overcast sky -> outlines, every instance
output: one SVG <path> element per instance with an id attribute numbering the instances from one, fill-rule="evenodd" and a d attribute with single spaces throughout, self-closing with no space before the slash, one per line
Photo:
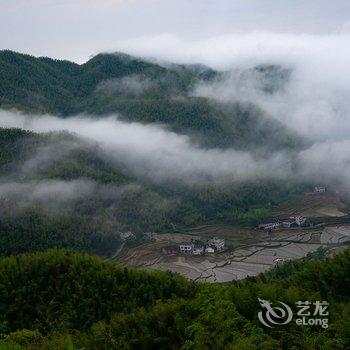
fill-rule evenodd
<path id="1" fill-rule="evenodd" d="M 344 0 L 138 0 L 4 0 L 0 0 L 0 49 L 10 49 L 36 55 L 43 55 L 83 62 L 92 55 L 102 51 L 127 51 L 134 53 L 152 55 L 153 51 L 139 44 L 168 39 L 190 42 L 201 42 L 230 35 L 273 32 L 273 33 L 306 34 L 316 36 L 335 35 L 350 32 L 350 0 Z M 154 51 L 154 55 L 159 54 L 159 49 Z"/>

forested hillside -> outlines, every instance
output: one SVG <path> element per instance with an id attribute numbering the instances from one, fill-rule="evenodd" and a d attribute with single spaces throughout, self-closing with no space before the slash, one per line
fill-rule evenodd
<path id="1" fill-rule="evenodd" d="M 187 226 L 208 223 L 226 223 L 251 226 L 268 216 L 272 207 L 292 194 L 302 191 L 306 185 L 299 183 L 284 183 L 278 180 L 253 180 L 238 182 L 213 183 L 209 181 L 199 186 L 190 186 L 181 179 L 159 183 L 151 181 L 142 174 L 136 177 L 121 163 L 112 163 L 98 144 L 65 132 L 40 134 L 17 129 L 0 129 L 0 189 L 2 213 L 0 217 L 1 239 L 0 256 L 57 247 L 90 252 L 105 256 L 112 254 L 120 244 L 119 233 L 130 230 L 137 235 L 149 230 L 160 232 L 177 230 Z M 203 148 L 249 150 L 258 157 L 268 156 L 271 150 L 290 152 L 302 146 L 303 142 L 255 106 L 237 101 L 223 103 L 193 95 L 195 84 L 221 79 L 224 74 L 201 65 L 180 65 L 147 61 L 123 54 L 100 54 L 80 65 L 71 62 L 31 56 L 4 50 L 0 52 L 0 108 L 17 110 L 34 115 L 48 113 L 64 118 L 82 114 L 94 119 L 117 113 L 118 118 L 127 121 L 139 122 L 143 125 L 160 124 L 166 129 L 188 136 L 191 144 Z M 265 93 L 272 94 L 289 78 L 285 70 L 275 66 L 260 66 L 255 68 L 261 76 Z"/>
<path id="2" fill-rule="evenodd" d="M 131 230 L 139 237 L 145 231 L 168 232 L 188 226 L 204 223 L 227 223 L 252 226 L 268 216 L 271 208 L 280 201 L 301 190 L 304 186 L 292 183 L 288 186 L 277 181 L 248 182 L 244 184 L 209 184 L 190 189 L 186 184 L 173 182 L 162 184 L 150 183 L 144 179 L 130 177 L 124 169 L 110 163 L 97 144 L 65 132 L 40 134 L 17 129 L 0 129 L 0 173 L 1 177 L 0 192 L 1 202 L 0 231 L 0 252 L 2 256 L 51 248 L 70 248 L 80 251 L 85 251 L 105 256 L 111 255 L 120 244 L 119 233 Z"/>
<path id="3" fill-rule="evenodd" d="M 90 115 L 107 115 L 118 112 L 120 119 L 145 123 L 162 123 L 171 130 L 189 135 L 197 142 L 205 146 L 216 147 L 232 147 L 248 149 L 266 148 L 276 150 L 285 148 L 292 149 L 301 146 L 301 140 L 287 130 L 275 120 L 273 121 L 256 106 L 238 101 L 230 103 L 220 104 L 209 99 L 192 95 L 195 84 L 204 81 L 219 79 L 221 74 L 203 66 L 169 65 L 165 67 L 123 54 L 100 54 L 81 65 L 66 61 L 55 60 L 48 58 L 38 58 L 5 50 L 0 52 L 0 108 L 13 108 L 32 113 L 49 113 L 64 116 L 86 113 Z M 268 93 L 275 91 L 287 77 L 277 66 L 256 67 L 267 82 L 261 87 Z"/>
<path id="4" fill-rule="evenodd" d="M 106 0 L 98 1 L 0 0 L 0 350 L 350 350 L 350 0 L 295 1 L 251 0 L 180 0 L 176 1 Z"/>
<path id="5" fill-rule="evenodd" d="M 104 263 L 90 256 L 66 251 L 53 251 L 0 259 L 0 317 L 1 349 L 8 349 L 181 349 L 347 349 L 350 344 L 350 319 L 349 288 L 350 254 L 348 250 L 330 259 L 325 259 L 319 254 L 286 264 L 258 277 L 225 285 L 198 284 L 166 272 L 148 272 L 124 268 L 111 263 Z M 330 303 L 328 328 L 298 326 L 294 323 L 270 329 L 262 326 L 257 319 L 257 314 L 260 309 L 258 298 L 274 301 L 282 301 L 291 305 L 300 300 L 326 300 Z"/>

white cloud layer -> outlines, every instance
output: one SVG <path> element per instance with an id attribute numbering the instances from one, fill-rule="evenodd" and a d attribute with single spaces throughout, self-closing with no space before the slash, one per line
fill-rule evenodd
<path id="1" fill-rule="evenodd" d="M 50 116 L 33 117 L 11 112 L 1 111 L 0 116 L 0 127 L 16 127 L 37 132 L 44 132 L 65 130 L 98 142 L 112 160 L 119 164 L 123 164 L 136 175 L 155 180 L 181 179 L 193 182 L 207 180 L 227 179 L 234 180 L 251 179 L 257 177 L 283 177 L 290 164 L 284 162 L 282 155 L 274 155 L 268 160 L 256 160 L 250 153 L 230 149 L 226 150 L 212 149 L 207 150 L 201 149 L 191 144 L 190 139 L 186 136 L 167 131 L 160 126 L 123 122 L 114 117 L 96 119 L 83 117 L 65 118 Z"/>
<path id="2" fill-rule="evenodd" d="M 43 207 L 46 211 L 54 210 L 59 208 L 63 211 L 68 210 L 71 204 L 75 201 L 84 197 L 92 194 L 95 187 L 93 182 L 85 180 L 74 180 L 70 181 L 56 180 L 51 180 L 31 181 L 23 182 L 9 181 L 5 179 L 0 179 L 0 199 L 8 201 L 13 201 L 21 207 L 29 207 L 33 205 Z"/>
<path id="3" fill-rule="evenodd" d="M 274 153 L 267 159 L 258 159 L 252 154 L 232 149 L 223 150 L 215 149 L 202 149 L 192 145 L 188 137 L 167 131 L 159 126 L 153 126 L 136 123 L 128 123 L 120 121 L 114 117 L 95 119 L 80 116 L 76 117 L 63 119 L 51 116 L 33 117 L 11 112 L 1 111 L 0 116 L 0 127 L 17 127 L 42 132 L 65 130 L 75 133 L 81 137 L 93 140 L 99 144 L 110 161 L 118 166 L 122 166 L 135 175 L 154 181 L 175 180 L 182 180 L 189 183 L 201 183 L 205 181 L 236 181 L 269 178 L 291 180 L 302 180 L 314 182 L 336 183 L 350 190 L 350 139 L 344 140 L 332 140 L 320 141 L 296 154 Z"/>

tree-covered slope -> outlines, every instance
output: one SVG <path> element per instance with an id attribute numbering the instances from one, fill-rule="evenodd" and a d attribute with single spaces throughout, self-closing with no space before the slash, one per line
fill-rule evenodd
<path id="1" fill-rule="evenodd" d="M 5 50 L 0 52 L 0 108 L 13 108 L 34 113 L 49 113 L 64 116 L 86 113 L 99 116 L 118 113 L 123 120 L 145 123 L 160 123 L 173 131 L 191 136 L 194 140 L 207 147 L 229 147 L 255 149 L 260 148 L 277 149 L 293 149 L 301 146 L 301 140 L 283 127 L 279 122 L 271 119 L 255 106 L 237 101 L 230 103 L 217 103 L 210 99 L 193 96 L 192 91 L 197 83 L 218 78 L 223 74 L 202 66 L 190 65 L 167 65 L 163 66 L 123 54 L 100 54 L 81 65 L 70 62 L 26 55 Z M 287 79 L 284 75 L 273 73 L 276 69 L 258 68 L 266 77 L 267 87 L 261 87 L 271 93 L 281 85 L 280 80 Z"/>
<path id="2" fill-rule="evenodd" d="M 192 188 L 180 182 L 173 182 L 160 184 L 152 183 L 141 177 L 133 177 L 122 167 L 108 157 L 97 144 L 65 132 L 40 134 L 17 129 L 0 129 L 0 252 L 0 256 L 54 248 L 67 248 L 94 253 L 105 256 L 113 254 L 120 243 L 119 234 L 130 230 L 140 237 L 146 231 L 167 232 L 187 226 L 206 223 L 226 223 L 244 225 L 255 225 L 267 215 L 273 205 L 302 189 L 298 184 L 287 184 L 276 181 L 253 181 L 243 184 L 207 184 Z"/>
<path id="3" fill-rule="evenodd" d="M 308 257 L 295 262 L 290 262 L 258 277 L 225 285 L 198 284 L 166 272 L 150 272 L 124 268 L 83 254 L 55 250 L 47 252 L 0 259 L 0 319 L 1 347 L 5 349 L 58 349 L 73 348 L 72 342 L 78 349 L 266 349 L 346 349 L 350 344 L 349 322 L 350 318 L 349 288 L 350 254 L 348 250 L 330 259 Z M 282 301 L 292 306 L 296 301 L 303 300 L 314 301 L 326 299 L 329 303 L 329 328 L 297 326 L 294 322 L 270 329 L 260 323 L 257 316 L 260 307 L 258 298 L 275 302 Z"/>
<path id="4" fill-rule="evenodd" d="M 0 53 L 0 105 L 17 107 L 40 112 L 48 112 L 66 115 L 82 111 L 87 98 L 93 93 L 98 84 L 104 80 L 120 78 L 126 76 L 141 75 L 151 79 L 156 79 L 160 80 L 167 76 L 167 82 L 172 88 L 186 89 L 192 77 L 191 75 L 174 71 L 170 71 L 155 64 L 150 63 L 122 54 L 99 54 L 84 64 L 80 65 L 67 61 L 56 60 L 45 57 L 37 58 L 29 55 L 21 54 L 3 49 Z"/>

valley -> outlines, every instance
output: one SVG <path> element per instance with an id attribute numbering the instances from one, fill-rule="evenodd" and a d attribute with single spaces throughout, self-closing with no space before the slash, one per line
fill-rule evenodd
<path id="1" fill-rule="evenodd" d="M 350 350 L 350 20 L 350 1 L 275 1 L 270 0 L 168 1 L 42 1 L 0 1 L 0 272 L 0 350 Z"/>
<path id="2" fill-rule="evenodd" d="M 308 193 L 298 198 L 301 206 L 293 208 L 284 203 L 274 212 L 277 218 L 299 213 L 306 214 L 322 223 L 310 227 L 280 228 L 269 232 L 265 230 L 242 228 L 226 225 L 204 225 L 191 228 L 180 233 L 156 234 L 153 241 L 147 241 L 128 248 L 127 244 L 112 259 L 123 265 L 154 270 L 169 270 L 180 274 L 195 281 L 216 282 L 222 283 L 257 275 L 270 269 L 286 261 L 304 257 L 322 247 L 327 255 L 345 249 L 350 242 L 350 223 L 348 222 L 345 205 L 337 196 L 329 194 L 317 195 Z M 200 256 L 196 256 L 184 253 L 173 256 L 168 256 L 162 252 L 162 248 L 185 241 L 197 240 L 206 241 L 213 237 L 217 237 L 225 240 L 226 250 L 214 254 L 206 253 Z M 289 202 L 295 204 L 295 198 Z"/>

